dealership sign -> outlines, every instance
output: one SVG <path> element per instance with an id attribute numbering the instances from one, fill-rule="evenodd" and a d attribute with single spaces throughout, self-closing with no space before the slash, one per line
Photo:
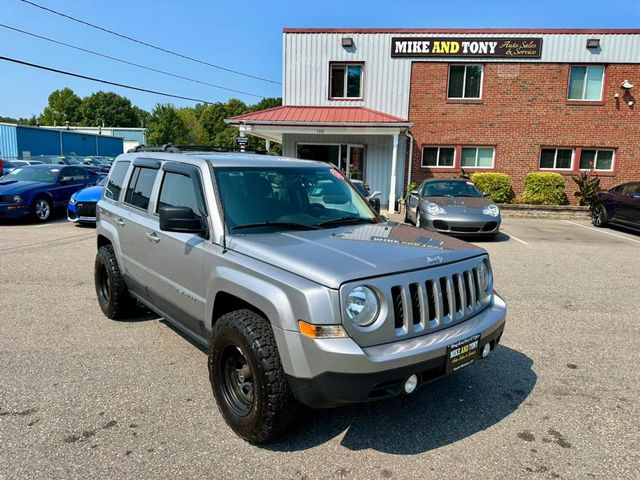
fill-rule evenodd
<path id="1" fill-rule="evenodd" d="M 463 57 L 518 58 L 540 58 L 542 49 L 542 38 L 495 38 L 491 37 L 479 38 L 462 37 L 458 38 L 450 37 L 393 37 L 391 44 L 391 57 Z"/>

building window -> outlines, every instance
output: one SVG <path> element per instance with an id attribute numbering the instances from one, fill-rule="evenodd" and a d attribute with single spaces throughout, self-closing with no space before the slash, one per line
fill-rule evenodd
<path id="1" fill-rule="evenodd" d="M 495 149 L 492 147 L 463 147 L 461 155 L 461 167 L 482 168 L 494 168 L 494 163 Z"/>
<path id="2" fill-rule="evenodd" d="M 583 170 L 593 169 L 599 171 L 612 171 L 614 163 L 614 150 L 590 149 L 581 149 L 579 168 Z"/>
<path id="3" fill-rule="evenodd" d="M 600 101 L 602 98 L 604 72 L 604 66 L 571 66 L 570 70 L 568 96 L 568 100 L 591 101 Z"/>
<path id="4" fill-rule="evenodd" d="M 573 149 L 551 148 L 544 148 L 541 150 L 540 163 L 540 169 L 552 169 L 571 170 L 573 165 Z"/>
<path id="5" fill-rule="evenodd" d="M 450 168 L 454 167 L 455 147 L 424 147 L 423 152 L 421 166 L 424 167 L 435 167 Z"/>
<path id="6" fill-rule="evenodd" d="M 449 65 L 449 72 L 448 98 L 455 99 L 480 99 L 482 92 L 482 83 L 483 69 L 482 65 Z"/>
<path id="7" fill-rule="evenodd" d="M 362 98 L 362 94 L 363 64 L 330 64 L 330 98 L 335 99 L 340 99 L 344 98 L 357 99 Z"/>

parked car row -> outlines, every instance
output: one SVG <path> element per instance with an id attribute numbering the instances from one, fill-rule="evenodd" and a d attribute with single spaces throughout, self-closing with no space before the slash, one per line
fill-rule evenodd
<path id="1" fill-rule="evenodd" d="M 48 221 L 55 210 L 66 208 L 73 194 L 89 186 L 94 186 L 104 177 L 104 173 L 85 167 L 80 163 L 60 164 L 54 162 L 15 167 L 10 173 L 0 178 L 0 218 L 17 218 L 29 216 L 40 222 Z"/>

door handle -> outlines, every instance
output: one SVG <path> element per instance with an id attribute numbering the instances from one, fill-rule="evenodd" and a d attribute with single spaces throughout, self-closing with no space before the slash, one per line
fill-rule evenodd
<path id="1" fill-rule="evenodd" d="M 154 232 L 149 232 L 145 234 L 149 241 L 150 241 L 155 244 L 159 242 L 160 241 L 160 237 Z"/>
<path id="2" fill-rule="evenodd" d="M 124 220 L 120 217 L 117 217 L 115 220 L 116 223 L 121 226 L 124 226 L 125 224 Z"/>

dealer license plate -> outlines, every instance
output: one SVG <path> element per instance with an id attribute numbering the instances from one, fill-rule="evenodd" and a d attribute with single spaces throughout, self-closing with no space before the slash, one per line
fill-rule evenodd
<path id="1" fill-rule="evenodd" d="M 474 336 L 457 342 L 448 346 L 447 351 L 446 372 L 452 372 L 470 364 L 477 358 L 479 345 L 480 333 Z"/>

